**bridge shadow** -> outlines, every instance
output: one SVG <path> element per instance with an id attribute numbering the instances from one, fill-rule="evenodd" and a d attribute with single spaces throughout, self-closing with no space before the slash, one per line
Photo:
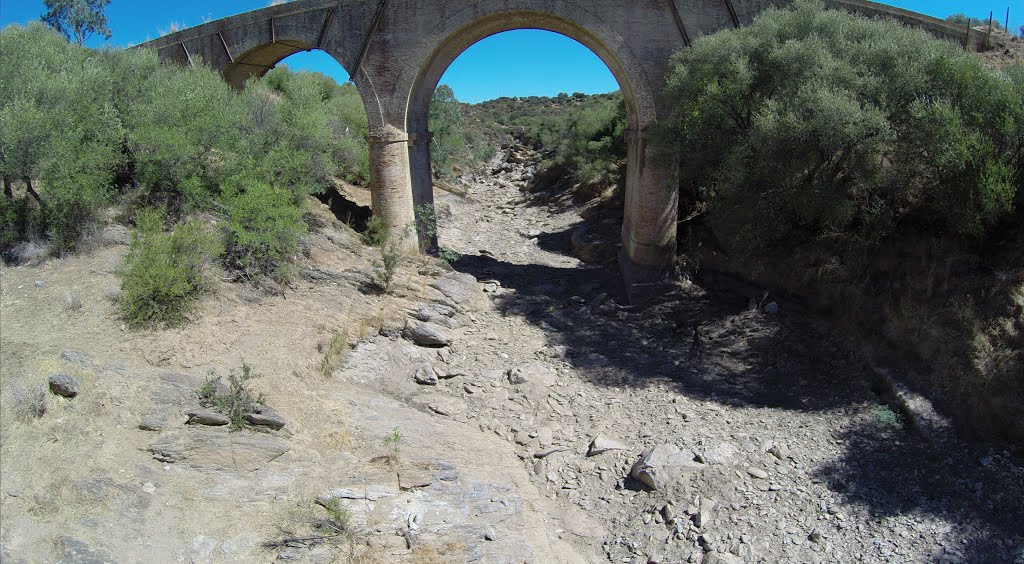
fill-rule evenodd
<path id="1" fill-rule="evenodd" d="M 549 266 L 510 264 L 488 256 L 465 256 L 453 266 L 480 279 L 493 279 L 510 291 L 493 302 L 504 315 L 516 315 L 543 329 L 551 346 L 565 346 L 567 361 L 592 382 L 601 386 L 643 388 L 656 385 L 687 397 L 732 406 L 781 409 L 800 413 L 834 411 L 860 413 L 883 401 L 869 369 L 849 344 L 825 323 L 787 303 L 779 316 L 766 316 L 750 307 L 749 294 L 685 285 L 643 309 L 625 306 L 624 290 L 615 267 L 558 268 Z M 860 507 L 879 520 L 911 515 L 926 516 L 924 521 L 954 523 L 968 532 L 965 543 L 936 548 L 935 560 L 972 562 L 1011 561 L 1024 546 L 1020 523 L 1024 522 L 1024 474 L 1019 461 L 1007 454 L 984 466 L 979 461 L 993 460 L 986 444 L 934 444 L 909 431 L 872 418 L 843 429 L 835 439 L 843 444 L 844 454 L 819 468 L 813 475 L 849 504 Z M 545 235 L 548 249 L 565 252 L 566 233 Z M 940 535 L 930 529 L 921 535 Z"/>

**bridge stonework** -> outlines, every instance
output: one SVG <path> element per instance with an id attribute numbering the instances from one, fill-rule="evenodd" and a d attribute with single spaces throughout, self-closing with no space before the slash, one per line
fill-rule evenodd
<path id="1" fill-rule="evenodd" d="M 434 90 L 448 66 L 470 46 L 489 35 L 516 29 L 541 29 L 563 34 L 590 48 L 612 71 L 624 96 L 628 120 L 625 204 L 620 262 L 631 298 L 639 298 L 661 278 L 675 256 L 678 188 L 672 185 L 675 169 L 655 157 L 648 133 L 659 117 L 667 114 L 672 102 L 661 96 L 671 55 L 701 35 L 748 24 L 761 10 L 790 3 L 786 0 L 297 0 L 193 27 L 142 45 L 157 50 L 161 59 L 191 65 L 200 60 L 221 72 L 227 82 L 240 89 L 249 78 L 262 76 L 283 59 L 298 52 L 315 49 L 326 51 L 347 70 L 362 96 L 370 124 L 372 211 L 386 218 L 393 233 L 405 233 L 401 243 L 410 251 L 430 245 L 431 241 L 418 241 L 408 227 L 414 223 L 415 208 L 433 202 L 428 109 Z M 862 0 L 827 0 L 826 4 L 871 15 L 886 16 L 921 27 L 938 36 L 970 45 L 977 42 L 976 34 L 934 18 Z"/>

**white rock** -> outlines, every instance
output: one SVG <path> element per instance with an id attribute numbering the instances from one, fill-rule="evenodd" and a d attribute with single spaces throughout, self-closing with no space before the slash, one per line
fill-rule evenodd
<path id="1" fill-rule="evenodd" d="M 587 456 L 595 456 L 609 451 L 620 450 L 627 450 L 628 448 L 625 444 L 601 433 L 594 437 L 590 444 L 587 454 Z"/>
<path id="2" fill-rule="evenodd" d="M 687 450 L 682 450 L 671 444 L 660 444 L 644 452 L 631 469 L 630 475 L 653 490 L 663 490 L 668 488 L 680 479 L 683 474 L 700 468 L 701 464 L 696 462 L 694 452 Z"/>

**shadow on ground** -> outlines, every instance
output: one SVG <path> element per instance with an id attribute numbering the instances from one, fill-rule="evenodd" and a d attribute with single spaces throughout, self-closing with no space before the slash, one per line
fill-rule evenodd
<path id="1" fill-rule="evenodd" d="M 539 265 L 508 264 L 489 256 L 465 256 L 454 267 L 514 291 L 494 302 L 505 315 L 520 315 L 546 332 L 550 345 L 565 345 L 568 360 L 596 385 L 623 387 L 668 386 L 684 396 L 723 404 L 807 412 L 835 411 L 857 413 L 880 403 L 872 372 L 847 342 L 820 319 L 789 307 L 778 316 L 765 316 L 749 306 L 750 295 L 709 291 L 690 284 L 641 310 L 619 305 L 625 302 L 618 272 L 610 268 L 565 269 Z M 835 440 L 842 442 L 846 454 L 818 470 L 816 476 L 850 504 L 860 506 L 879 519 L 919 514 L 932 516 L 949 523 L 968 524 L 985 533 L 955 546 L 935 547 L 935 560 L 977 562 L 1006 561 L 1014 548 L 1001 540 L 1018 536 L 1024 519 L 1024 470 L 1009 454 L 993 454 L 985 444 L 934 444 L 908 431 L 872 421 L 846 428 Z M 565 234 L 549 234 L 545 247 L 564 251 Z"/>

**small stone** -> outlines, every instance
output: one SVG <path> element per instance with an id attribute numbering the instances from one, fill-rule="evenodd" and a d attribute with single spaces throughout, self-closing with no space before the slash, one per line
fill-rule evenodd
<path id="1" fill-rule="evenodd" d="M 530 376 L 521 366 L 507 370 L 507 375 L 509 383 L 515 385 L 521 385 L 530 382 Z"/>
<path id="2" fill-rule="evenodd" d="M 607 452 L 617 450 L 625 450 L 629 449 L 626 445 L 601 433 L 594 437 L 594 438 L 590 444 L 587 454 L 588 458 L 594 456 Z"/>
<path id="3" fill-rule="evenodd" d="M 425 363 L 418 368 L 414 376 L 416 383 L 422 385 L 436 386 L 439 382 L 439 378 L 433 366 L 429 363 Z"/>
<path id="4" fill-rule="evenodd" d="M 774 302 L 770 302 L 764 306 L 764 313 L 768 315 L 777 315 L 780 311 L 780 307 L 778 303 Z"/>
<path id="5" fill-rule="evenodd" d="M 267 427 L 275 430 L 279 430 L 285 426 L 286 422 L 284 418 L 274 411 L 265 407 L 260 407 L 257 411 L 246 415 L 246 420 L 249 424 L 257 426 Z"/>
<path id="6" fill-rule="evenodd" d="M 147 482 L 143 484 L 142 489 L 145 493 L 152 494 L 156 491 L 156 488 L 154 484 L 150 482 Z"/>
<path id="7" fill-rule="evenodd" d="M 437 354 L 439 359 L 445 364 L 451 363 L 453 359 L 453 355 L 449 349 L 443 348 L 444 349 L 439 349 Z"/>
<path id="8" fill-rule="evenodd" d="M 694 524 L 699 528 L 703 528 L 712 521 L 712 514 L 717 504 L 714 500 L 702 496 L 698 505 L 698 509 L 694 517 Z"/>
<path id="9" fill-rule="evenodd" d="M 751 476 L 758 479 L 767 479 L 769 476 L 767 472 L 761 469 L 752 467 L 747 469 L 747 473 Z"/>
<path id="10" fill-rule="evenodd" d="M 186 424 L 193 425 L 220 426 L 224 426 L 230 424 L 230 419 L 224 415 L 211 410 L 201 409 L 194 409 L 187 412 L 188 419 Z"/>
<path id="11" fill-rule="evenodd" d="M 49 389 L 53 394 L 68 398 L 74 398 L 79 394 L 80 388 L 80 384 L 79 380 L 72 376 L 64 374 L 57 374 L 49 377 L 48 383 Z"/>
<path id="12" fill-rule="evenodd" d="M 661 509 L 660 513 L 666 523 L 670 524 L 674 524 L 675 520 L 675 513 L 672 504 L 665 504 Z"/>
<path id="13" fill-rule="evenodd" d="M 488 541 L 493 541 L 497 540 L 497 536 L 495 531 L 492 527 L 488 526 L 484 532 L 484 539 Z"/>
<path id="14" fill-rule="evenodd" d="M 808 540 L 809 540 L 815 543 L 819 543 L 822 539 L 822 535 L 821 532 L 814 528 L 808 536 Z"/>
<path id="15" fill-rule="evenodd" d="M 785 460 L 789 457 L 790 451 L 784 444 L 778 443 L 773 445 L 768 449 L 768 453 L 780 460 Z"/>

